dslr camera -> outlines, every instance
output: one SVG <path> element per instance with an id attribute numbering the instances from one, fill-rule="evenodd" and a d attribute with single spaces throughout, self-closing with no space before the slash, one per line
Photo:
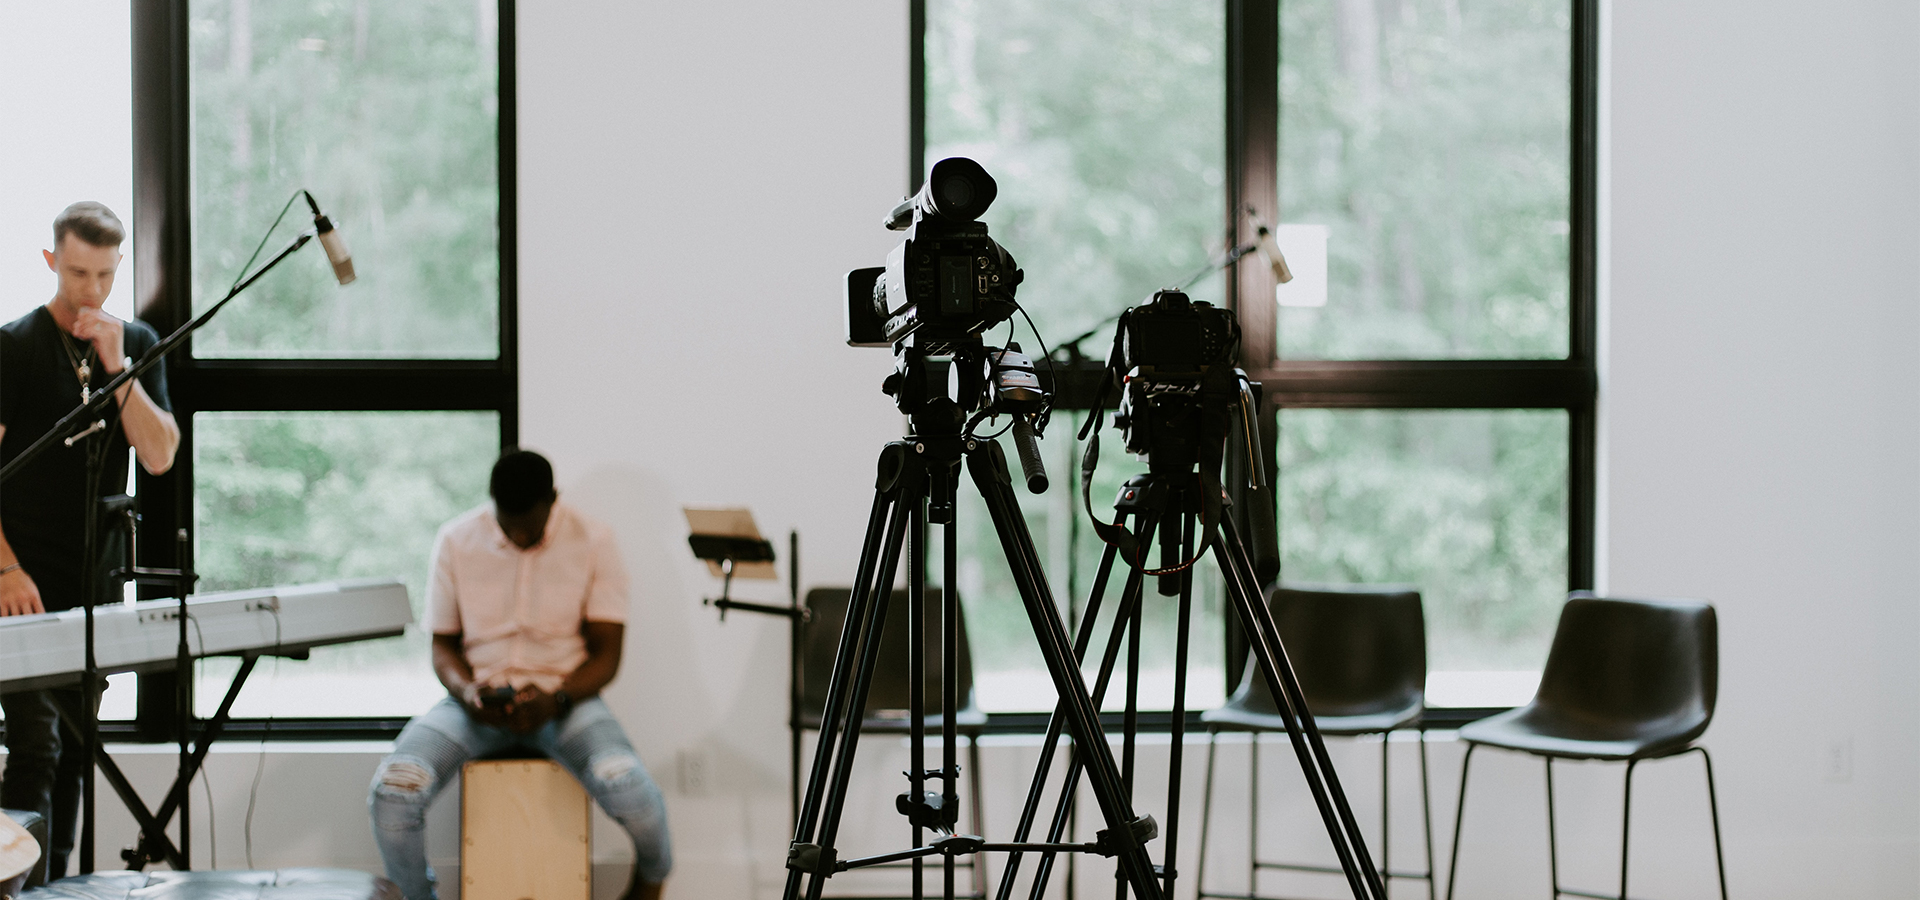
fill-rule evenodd
<path id="1" fill-rule="evenodd" d="M 977 162 L 960 156 L 937 161 L 920 191 L 894 208 L 883 222 L 889 230 L 906 232 L 903 241 L 888 254 L 886 266 L 853 270 L 847 277 L 846 331 L 848 345 L 885 347 L 918 333 L 921 346 L 930 354 L 943 354 L 949 344 L 967 341 L 1015 314 L 1014 292 L 1023 277 L 1012 256 L 989 236 L 987 226 L 977 220 L 997 197 L 997 183 Z"/>
<path id="2" fill-rule="evenodd" d="M 1247 389 L 1244 373 L 1236 368 L 1240 339 L 1239 321 L 1230 311 L 1191 299 L 1179 290 L 1169 289 L 1155 293 L 1152 300 L 1125 313 L 1118 326 L 1108 368 L 1124 390 L 1113 422 L 1123 433 L 1126 450 L 1148 461 L 1152 472 L 1187 472 L 1199 461 L 1203 442 L 1222 439 L 1232 409 Z"/>

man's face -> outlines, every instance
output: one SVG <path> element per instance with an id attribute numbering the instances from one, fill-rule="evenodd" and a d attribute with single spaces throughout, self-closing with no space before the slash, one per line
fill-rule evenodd
<path id="1" fill-rule="evenodd" d="M 42 251 L 49 266 L 57 274 L 58 284 L 54 302 L 64 307 L 72 315 L 84 309 L 100 309 L 112 290 L 116 270 L 122 255 L 117 247 L 96 247 L 69 231 L 53 251 Z"/>
<path id="2" fill-rule="evenodd" d="M 502 530 L 511 542 L 523 549 L 529 549 L 541 542 L 555 502 L 550 499 L 536 505 L 526 512 L 515 514 L 500 512 L 496 506 L 495 518 Z"/>

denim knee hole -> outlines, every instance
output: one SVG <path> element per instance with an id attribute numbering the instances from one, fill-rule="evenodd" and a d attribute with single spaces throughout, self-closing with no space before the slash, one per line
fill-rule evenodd
<path id="1" fill-rule="evenodd" d="M 596 780 L 610 787 L 619 786 L 631 781 L 640 765 L 638 758 L 633 753 L 621 752 L 602 756 L 594 760 L 591 765 L 591 773 Z"/>
<path id="2" fill-rule="evenodd" d="M 382 793 L 411 796 L 424 793 L 433 785 L 433 774 L 423 763 L 405 759 L 391 759 L 384 764 L 376 776 L 377 787 Z"/>

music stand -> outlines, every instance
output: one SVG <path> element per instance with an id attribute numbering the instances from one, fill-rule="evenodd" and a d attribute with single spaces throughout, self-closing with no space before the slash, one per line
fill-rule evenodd
<path id="1" fill-rule="evenodd" d="M 707 562 L 710 573 L 723 578 L 723 590 L 720 598 L 703 598 L 702 603 L 717 608 L 723 623 L 729 609 L 787 618 L 790 632 L 789 690 L 790 770 L 790 802 L 793 819 L 797 823 L 800 809 L 803 667 L 803 628 L 811 613 L 800 604 L 799 581 L 799 549 L 797 529 L 789 532 L 789 605 L 779 606 L 736 600 L 729 595 L 733 577 L 773 580 L 778 578 L 773 545 L 760 535 L 749 510 L 742 507 L 725 508 L 684 506 L 690 530 L 688 543 L 696 557 Z"/>

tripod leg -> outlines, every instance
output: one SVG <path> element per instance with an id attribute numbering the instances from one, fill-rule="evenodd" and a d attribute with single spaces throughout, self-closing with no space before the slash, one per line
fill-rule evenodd
<path id="1" fill-rule="evenodd" d="M 909 795 L 917 804 L 924 795 L 925 759 L 924 739 L 925 735 L 925 565 L 926 503 L 923 497 L 906 498 L 909 505 L 907 538 L 908 590 L 908 669 L 909 697 L 908 718 L 909 770 Z M 924 859 L 915 856 L 911 861 L 911 900 L 921 900 L 924 896 Z M 917 821 L 910 824 L 910 847 L 924 846 L 924 830 Z M 878 589 L 885 596 L 886 585 Z"/>
<path id="2" fill-rule="evenodd" d="M 1050 719 L 1033 777 L 1013 838 L 1014 842 L 1024 842 L 1029 838 L 1054 757 L 1065 718 L 1064 707 L 1058 705 Z M 1117 547 L 1109 544 L 1103 552 L 1092 588 L 1088 604 L 1074 637 L 1074 657 L 1077 664 L 1084 659 L 1117 553 Z M 1009 900 L 1013 887 L 1012 883 L 1019 870 L 1023 855 L 1018 851 L 1009 852 L 997 900 Z M 1116 526 L 1124 522 L 1124 516 L 1116 520 Z"/>
<path id="3" fill-rule="evenodd" d="M 1179 832 L 1185 724 L 1187 677 L 1193 585 L 1193 569 L 1189 567 L 1180 573 L 1180 590 L 1177 614 L 1175 679 L 1171 727 L 1166 839 L 1164 862 L 1164 891 L 1169 896 L 1173 896 L 1177 877 L 1176 870 Z M 1192 517 L 1182 516 L 1181 559 L 1192 558 L 1194 521 Z"/>
<path id="4" fill-rule="evenodd" d="M 1133 612 L 1141 604 L 1144 594 L 1144 568 L 1131 567 L 1118 610 L 1104 649 L 1091 698 L 1093 707 L 1097 710 L 1102 704 L 1111 682 L 1126 629 L 1134 620 Z M 1075 797 L 1082 769 L 1081 759 L 1077 753 L 1071 756 L 1047 837 L 1047 842 L 1058 842 L 1073 812 Z M 1056 857 L 1054 853 L 1043 853 L 1037 868 L 1030 900 L 1039 900 L 1048 882 Z M 1143 546 L 1150 542 L 1159 514 L 1151 512 L 1142 517 L 1139 534 Z"/>
<path id="5" fill-rule="evenodd" d="M 845 702 L 845 696 L 869 600 L 868 591 L 879 556 L 895 494 L 883 486 L 876 491 L 838 648 L 821 717 L 820 731 L 804 800 L 798 812 L 793 841 L 794 846 L 812 844 L 830 769 L 837 728 Z M 791 860 L 783 896 L 789 900 L 797 897 L 804 870 L 792 867 Z"/>
<path id="6" fill-rule="evenodd" d="M 844 712 L 844 737 L 835 749 L 832 777 L 824 807 L 818 843 L 826 854 L 833 850 L 855 757 L 869 691 L 884 629 L 892 584 L 896 573 L 910 513 L 908 504 L 919 502 L 917 494 L 896 499 L 889 517 L 882 558 L 875 580 L 870 586 L 865 634 L 860 643 L 858 668 L 854 670 Z M 832 874 L 815 869 L 808 884 L 806 900 L 819 900 L 825 881 Z"/>
<path id="7" fill-rule="evenodd" d="M 1356 900 L 1387 897 L 1383 884 L 1368 855 L 1365 842 L 1294 675 L 1269 610 L 1265 606 L 1232 517 L 1223 518 L 1216 539 L 1216 549 L 1231 597 L 1250 641 L 1250 647 L 1280 707 L 1284 724 Z"/>
<path id="8" fill-rule="evenodd" d="M 1160 900 L 1162 895 L 1143 841 L 1133 830 L 1135 818 L 1128 799 L 1120 788 L 1118 772 L 1093 705 L 1077 666 L 1064 628 L 1034 554 L 1033 543 L 1012 493 L 1003 450 L 994 441 L 981 441 L 968 451 L 968 468 L 988 508 L 1055 688 L 1070 713 L 1069 723 L 1105 822 L 1122 873 L 1142 900 Z"/>

